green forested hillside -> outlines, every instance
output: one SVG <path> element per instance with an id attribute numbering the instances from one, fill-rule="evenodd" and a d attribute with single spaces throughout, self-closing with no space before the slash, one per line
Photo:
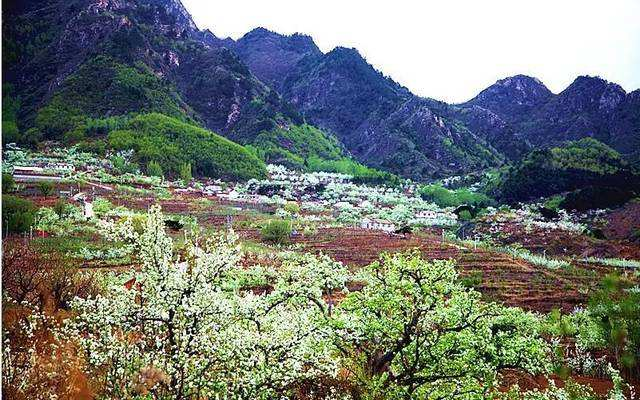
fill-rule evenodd
<path id="1" fill-rule="evenodd" d="M 134 149 L 136 160 L 146 165 L 152 161 L 158 162 L 166 173 L 177 174 L 182 164 L 191 163 L 193 170 L 196 175 L 220 178 L 244 180 L 263 177 L 267 174 L 264 163 L 242 146 L 200 127 L 157 113 L 138 115 L 128 121 L 124 128 L 110 132 L 108 136 L 109 145 L 116 150 Z"/>
<path id="2" fill-rule="evenodd" d="M 499 190 L 501 199 L 508 202 L 525 201 L 554 194 L 593 187 L 616 188 L 629 192 L 629 196 L 640 189 L 640 176 L 636 174 L 621 157 L 619 153 L 598 141 L 591 138 L 585 138 L 578 141 L 569 142 L 562 146 L 549 149 L 541 149 L 532 151 L 520 162 L 511 167 L 504 175 Z"/>

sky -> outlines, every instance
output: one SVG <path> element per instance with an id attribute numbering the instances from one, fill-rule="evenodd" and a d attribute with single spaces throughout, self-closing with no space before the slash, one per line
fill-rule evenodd
<path id="1" fill-rule="evenodd" d="M 640 0 L 482 0 L 397 0 L 393 1 L 369 0 L 239 0 L 225 1 L 203 0 L 181 0 L 200 29 L 210 29 L 217 37 L 238 39 L 253 28 L 260 26 L 282 34 L 304 33 L 311 36 L 322 51 L 327 52 L 337 46 L 354 47 L 378 70 L 411 90 L 415 94 L 454 103 L 466 101 L 499 79 L 517 74 L 524 74 L 537 77 L 553 92 L 559 93 L 579 75 L 595 75 L 619 84 L 628 92 L 640 88 Z"/>

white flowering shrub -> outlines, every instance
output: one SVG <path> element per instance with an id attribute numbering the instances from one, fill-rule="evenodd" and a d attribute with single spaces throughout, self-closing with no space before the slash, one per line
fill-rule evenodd
<path id="1" fill-rule="evenodd" d="M 82 212 L 79 208 L 67 203 L 65 207 L 65 215 L 61 216 L 53 209 L 49 207 L 42 207 L 37 211 L 35 219 L 35 229 L 53 234 L 57 236 L 66 235 L 85 229 L 87 227 L 77 224 L 82 221 L 83 223 L 84 219 Z"/>
<path id="2" fill-rule="evenodd" d="M 126 286 L 114 281 L 105 288 L 105 295 L 75 301 L 74 308 L 78 315 L 68 327 L 69 333 L 79 338 L 87 357 L 89 374 L 101 377 L 105 395 L 109 398 L 129 398 L 147 393 L 172 398 L 196 398 L 230 394 L 237 398 L 272 398 L 286 395 L 292 387 L 302 382 L 336 374 L 338 365 L 333 353 L 330 330 L 324 322 L 332 308 L 324 301 L 323 294 L 341 290 L 346 280 L 346 269 L 325 257 L 289 255 L 284 261 L 271 290 L 266 292 L 242 286 L 244 272 L 239 263 L 241 255 L 232 235 L 201 240 L 195 237 L 188 241 L 185 255 L 174 255 L 172 240 L 164 233 L 164 219 L 158 207 L 153 207 L 147 218 L 144 233 L 136 237 L 124 227 L 125 234 L 133 238 L 143 268 L 135 274 L 135 283 Z"/>

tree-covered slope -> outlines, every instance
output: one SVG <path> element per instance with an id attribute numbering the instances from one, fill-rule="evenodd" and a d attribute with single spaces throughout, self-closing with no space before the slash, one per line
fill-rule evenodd
<path id="1" fill-rule="evenodd" d="M 195 174 L 201 176 L 238 180 L 246 180 L 252 178 L 260 178 L 266 176 L 266 168 L 263 162 L 245 148 L 229 140 L 197 126 L 157 113 L 139 115 L 127 122 L 123 129 L 111 131 L 108 135 L 109 146 L 117 150 L 133 149 L 137 160 L 146 165 L 151 161 L 158 162 L 166 172 L 176 175 L 182 165 L 190 163 Z"/>
<path id="2" fill-rule="evenodd" d="M 634 172 L 616 151 L 592 138 L 585 138 L 578 141 L 571 142 L 559 147 L 534 150 L 513 166 L 506 172 L 500 185 L 499 194 L 501 199 L 508 202 L 525 201 L 566 192 L 594 187 L 603 188 L 619 189 L 627 192 L 629 197 L 640 192 L 640 176 Z"/>

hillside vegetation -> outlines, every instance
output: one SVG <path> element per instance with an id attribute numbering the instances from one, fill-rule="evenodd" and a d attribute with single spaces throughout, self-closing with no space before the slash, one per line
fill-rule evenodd
<path id="1" fill-rule="evenodd" d="M 561 147 L 535 150 L 530 153 L 505 173 L 499 188 L 499 197 L 506 202 L 526 201 L 541 197 L 593 187 L 622 189 L 627 192 L 629 197 L 633 196 L 640 188 L 640 176 L 634 172 L 616 151 L 592 138 L 585 138 L 578 141 L 569 142 Z"/>
<path id="2" fill-rule="evenodd" d="M 305 124 L 277 128 L 273 130 L 261 132 L 247 147 L 266 163 L 283 165 L 292 169 L 314 172 L 333 172 L 352 175 L 356 182 L 379 184 L 383 183 L 395 185 L 399 183 L 400 178 L 390 173 L 368 167 L 356 161 L 346 154 L 337 138 L 311 125 Z"/>
<path id="3" fill-rule="evenodd" d="M 207 130 L 158 113 L 150 113 L 137 116 L 128 121 L 124 129 L 116 130 L 109 133 L 108 138 L 109 145 L 116 150 L 134 149 L 136 160 L 146 165 L 152 161 L 158 162 L 166 172 L 173 174 L 179 173 L 180 166 L 187 163 L 191 163 L 194 173 L 199 176 L 244 180 L 266 176 L 266 168 L 263 162 L 242 146 Z"/>

